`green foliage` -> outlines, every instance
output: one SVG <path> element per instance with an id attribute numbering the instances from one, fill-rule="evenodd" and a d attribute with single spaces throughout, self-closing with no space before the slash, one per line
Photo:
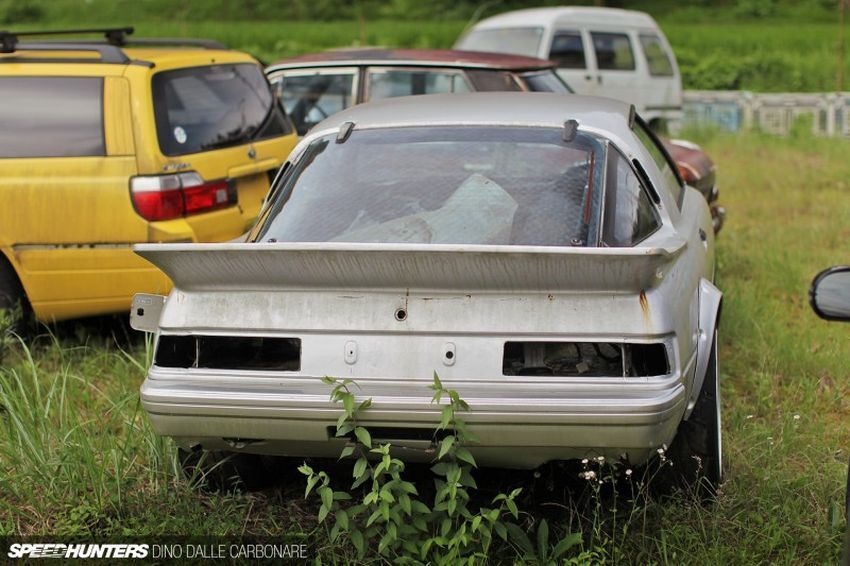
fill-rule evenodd
<path id="1" fill-rule="evenodd" d="M 41 4 L 37 2 L 21 0 L 4 0 L 0 2 L 0 24 L 18 25 L 42 21 L 45 17 L 45 12 Z"/>
<path id="2" fill-rule="evenodd" d="M 765 18 L 774 15 L 777 9 L 777 4 L 775 0 L 737 0 L 733 12 L 737 17 Z"/>
<path id="3" fill-rule="evenodd" d="M 337 422 L 336 437 L 350 437 L 350 442 L 342 451 L 340 458 L 354 458 L 352 491 L 364 485 L 363 494 L 358 503 L 354 493 L 333 490 L 328 473 L 315 470 L 305 463 L 298 470 L 307 477 L 305 498 L 315 491 L 321 501 L 317 519 L 319 523 L 330 523 L 329 538 L 332 543 L 353 545 L 358 560 L 379 559 L 396 563 L 475 564 L 485 562 L 490 555 L 495 536 L 515 551 L 520 562 L 547 564 L 566 559 L 567 552 L 581 546 L 581 533 L 568 534 L 559 541 L 550 540 L 548 523 L 544 520 L 537 525 L 536 544 L 532 544 L 525 530 L 517 524 L 520 514 L 516 501 L 522 488 L 496 495 L 492 500 L 493 507 L 469 508 L 472 495 L 477 488 L 472 472 L 477 463 L 465 444 L 475 440 L 458 413 L 469 411 L 467 403 L 453 390 L 446 389 L 435 372 L 431 387 L 434 392 L 432 402 L 439 404 L 445 398 L 436 432 L 445 434 L 435 438 L 435 462 L 431 469 L 435 476 L 435 495 L 431 505 L 422 500 L 415 485 L 403 479 L 404 463 L 391 455 L 390 444 L 374 445 L 368 431 L 358 423 L 358 417 L 372 405 L 369 398 L 358 403 L 350 387 L 355 383 L 349 379 L 323 378 L 323 382 L 332 386 L 331 400 L 342 405 L 343 410 Z"/>

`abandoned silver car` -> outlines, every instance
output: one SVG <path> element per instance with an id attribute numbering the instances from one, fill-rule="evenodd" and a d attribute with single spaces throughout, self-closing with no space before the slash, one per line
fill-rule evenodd
<path id="1" fill-rule="evenodd" d="M 138 295 L 131 314 L 134 327 L 158 333 L 154 358 L 140 395 L 157 433 L 173 437 L 185 451 L 238 454 L 232 460 L 241 474 L 258 455 L 337 457 L 347 440 L 333 434 L 341 408 L 331 403 L 323 376 L 353 378 L 358 396 L 373 402 L 359 421 L 373 429 L 373 438 L 403 449 L 427 446 L 441 415 L 429 389 L 435 372 L 471 406 L 462 417 L 478 440 L 470 448 L 480 465 L 532 469 L 546 462 L 600 456 L 642 464 L 664 448 L 685 482 L 701 478 L 716 486 L 722 471 L 716 337 L 721 294 L 714 285 L 714 244 L 711 214 L 702 194 L 681 182 L 668 155 L 629 105 L 607 99 L 545 93 L 474 93 L 395 98 L 351 108 L 324 121 L 299 143 L 277 178 L 258 221 L 245 243 L 136 245 L 136 251 L 170 275 L 175 287 L 169 296 Z M 428 451 L 399 450 L 412 460 Z"/>

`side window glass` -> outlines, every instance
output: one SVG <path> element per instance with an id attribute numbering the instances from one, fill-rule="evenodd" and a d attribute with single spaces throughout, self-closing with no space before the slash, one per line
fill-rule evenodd
<path id="1" fill-rule="evenodd" d="M 369 100 L 413 95 L 447 93 L 471 92 L 471 90 L 462 73 L 446 71 L 412 70 L 394 70 L 372 69 L 368 71 L 367 85 Z"/>
<path id="2" fill-rule="evenodd" d="M 635 62 L 632 47 L 628 35 L 620 33 L 591 32 L 591 36 L 597 61 L 597 68 L 600 70 L 635 70 Z"/>
<path id="3" fill-rule="evenodd" d="M 586 69 L 584 49 L 580 32 L 576 31 L 570 32 L 556 32 L 554 36 L 549 54 L 549 59 L 557 63 L 558 68 L 575 69 Z"/>
<path id="4" fill-rule="evenodd" d="M 88 77 L 0 77 L 0 158 L 61 157 L 106 156 L 103 123 L 103 79 Z"/>
<path id="5" fill-rule="evenodd" d="M 655 76 L 674 76 L 673 68 L 671 60 L 659 37 L 653 34 L 640 34 L 640 41 L 649 69 L 650 75 Z"/>
<path id="6" fill-rule="evenodd" d="M 643 121 L 639 119 L 635 124 L 634 131 L 639 139 L 649 152 L 653 160 L 662 174 L 663 184 L 662 190 L 665 190 L 672 195 L 679 208 L 681 208 L 684 188 L 673 168 L 674 164 L 669 156 L 655 136 L 651 133 L 649 129 Z"/>
<path id="7" fill-rule="evenodd" d="M 660 227 L 660 221 L 655 208 L 647 192 L 629 163 L 618 151 L 611 149 L 609 154 L 614 158 L 609 159 L 608 182 L 606 189 L 605 214 L 602 240 L 605 245 L 612 247 L 631 247 L 641 242 Z"/>
<path id="8" fill-rule="evenodd" d="M 307 75 L 285 75 L 273 83 L 273 87 L 277 88 L 286 112 L 293 122 L 299 135 L 305 135 L 311 127 L 328 117 L 354 104 L 354 92 L 355 72 L 335 74 L 320 73 Z"/>

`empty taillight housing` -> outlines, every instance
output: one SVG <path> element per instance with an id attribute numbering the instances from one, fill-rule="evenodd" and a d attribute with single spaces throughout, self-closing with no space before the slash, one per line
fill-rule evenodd
<path id="1" fill-rule="evenodd" d="M 133 177 L 130 182 L 130 191 L 133 204 L 137 212 L 144 218 L 151 221 L 172 219 L 231 206 L 237 203 L 237 193 L 234 183 L 228 180 L 205 181 L 197 172 L 186 172 L 177 174 L 154 176 L 143 176 Z"/>

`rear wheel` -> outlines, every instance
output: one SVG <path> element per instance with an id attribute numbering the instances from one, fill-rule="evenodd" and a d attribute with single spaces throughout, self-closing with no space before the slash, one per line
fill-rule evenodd
<path id="1" fill-rule="evenodd" d="M 225 492 L 242 491 L 253 491 L 268 487 L 271 483 L 271 474 L 265 463 L 265 459 L 262 455 L 221 451 L 190 450 L 178 449 L 178 458 L 184 474 L 193 485 L 207 491 L 221 491 Z"/>
<path id="2" fill-rule="evenodd" d="M 0 257 L 0 312 L 0 333 L 9 330 L 20 333 L 25 329 L 24 321 L 29 317 L 29 308 L 24 291 L 14 271 Z"/>
<path id="3" fill-rule="evenodd" d="M 691 490 L 704 500 L 713 498 L 723 478 L 721 421 L 720 414 L 720 394 L 717 358 L 717 334 L 715 330 L 708 364 L 700 393 L 689 419 L 680 423 L 677 433 L 664 458 L 670 461 L 662 464 L 657 480 L 662 492 L 667 493 L 677 488 Z"/>

